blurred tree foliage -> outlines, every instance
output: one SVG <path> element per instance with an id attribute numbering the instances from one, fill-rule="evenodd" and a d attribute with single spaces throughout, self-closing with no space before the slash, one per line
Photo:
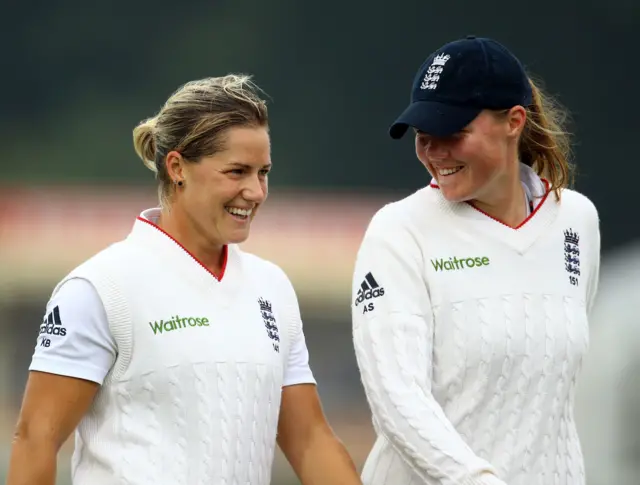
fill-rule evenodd
<path id="1" fill-rule="evenodd" d="M 189 79 L 235 72 L 250 72 L 271 97 L 274 171 L 271 178 L 272 187 L 295 186 L 309 189 L 388 190 L 413 191 L 429 180 L 414 156 L 411 140 L 391 141 L 387 135 L 388 126 L 407 103 L 412 76 L 427 54 L 445 42 L 470 33 L 494 37 L 509 46 L 573 114 L 580 188 L 598 204 L 607 235 L 603 247 L 639 236 L 637 226 L 629 225 L 619 208 L 628 203 L 640 170 L 634 159 L 637 128 L 635 86 L 640 67 L 629 58 L 640 23 L 640 4 L 631 0 L 614 0 L 595 4 L 541 0 L 534 4 L 507 1 L 440 3 L 405 0 L 393 2 L 321 2 L 193 1 L 180 4 L 166 0 L 135 2 L 116 0 L 105 3 L 68 2 L 13 2 L 5 7 L 5 24 L 1 34 L 5 66 L 1 80 L 4 96 L 0 118 L 0 133 L 3 149 L 3 183 L 153 183 L 151 175 L 134 156 L 130 133 L 138 121 L 155 113 L 170 93 Z M 600 166 L 621 162 L 625 170 L 606 177 Z"/>

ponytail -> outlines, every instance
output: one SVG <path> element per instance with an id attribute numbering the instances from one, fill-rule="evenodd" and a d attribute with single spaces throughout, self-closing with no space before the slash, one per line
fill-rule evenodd
<path id="1" fill-rule="evenodd" d="M 538 175 L 547 179 L 550 183 L 549 190 L 553 192 L 559 201 L 561 189 L 570 187 L 573 182 L 574 170 L 570 162 L 571 150 L 569 134 L 565 129 L 567 114 L 556 102 L 549 97 L 530 79 L 533 95 L 532 103 L 527 109 L 527 120 L 520 140 L 519 153 L 520 161 L 534 169 Z"/>
<path id="2" fill-rule="evenodd" d="M 156 145 L 154 137 L 154 130 L 156 123 L 156 118 L 151 118 L 142 122 L 133 129 L 133 139 L 134 149 L 143 162 L 145 166 L 154 172 L 158 172 L 155 159 L 156 157 Z"/>

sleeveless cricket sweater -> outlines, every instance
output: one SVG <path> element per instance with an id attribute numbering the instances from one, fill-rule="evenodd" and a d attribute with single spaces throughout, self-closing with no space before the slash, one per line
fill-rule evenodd
<path id="1" fill-rule="evenodd" d="M 73 278 L 85 279 L 94 286 L 104 305 L 118 354 L 92 406 L 77 428 L 72 468 L 74 485 L 188 485 L 239 484 L 266 485 L 270 482 L 284 371 L 290 343 L 301 329 L 296 296 L 288 278 L 277 266 L 229 245 L 224 278 L 219 281 L 173 240 L 147 220 L 138 217 L 130 236 L 99 253 L 74 270 L 58 286 Z"/>
<path id="2" fill-rule="evenodd" d="M 576 192 L 564 189 L 559 203 L 553 194 L 544 195 L 527 221 L 514 230 L 465 203 L 449 203 L 436 186 L 429 186 L 402 200 L 386 205 L 372 218 L 358 254 L 353 281 L 353 334 L 357 359 L 378 438 L 363 468 L 364 485 L 585 485 L 584 464 L 573 415 L 574 393 L 582 359 L 588 347 L 588 313 L 596 291 L 599 266 L 600 241 L 598 215 L 590 200 Z"/>

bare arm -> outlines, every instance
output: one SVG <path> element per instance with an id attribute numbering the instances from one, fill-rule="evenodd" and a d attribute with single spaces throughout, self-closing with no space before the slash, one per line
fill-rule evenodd
<path id="1" fill-rule="evenodd" d="M 95 382 L 64 376 L 32 371 L 29 376 L 21 409 L 13 441 L 6 485 L 54 485 L 56 477 L 56 463 L 58 451 L 75 428 L 91 404 L 99 387 Z"/>
<path id="2" fill-rule="evenodd" d="M 315 384 L 301 384 L 284 387 L 283 391 L 278 429 L 278 444 L 303 485 L 358 485 L 362 483 L 356 468 L 346 449 L 331 429 L 323 413 Z"/>

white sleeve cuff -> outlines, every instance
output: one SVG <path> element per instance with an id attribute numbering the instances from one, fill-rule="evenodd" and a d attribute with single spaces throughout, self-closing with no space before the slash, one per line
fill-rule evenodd
<path id="1" fill-rule="evenodd" d="M 290 375 L 286 377 L 283 383 L 282 387 L 284 387 L 301 384 L 312 384 L 316 385 L 317 383 L 310 369 L 305 372 L 300 372 L 294 375 Z"/>
<path id="2" fill-rule="evenodd" d="M 32 361 L 29 367 L 29 371 L 37 371 L 87 380 L 94 382 L 102 385 L 105 376 L 104 369 L 93 366 L 86 362 L 71 364 L 67 362 L 44 356 L 35 356 Z"/>

